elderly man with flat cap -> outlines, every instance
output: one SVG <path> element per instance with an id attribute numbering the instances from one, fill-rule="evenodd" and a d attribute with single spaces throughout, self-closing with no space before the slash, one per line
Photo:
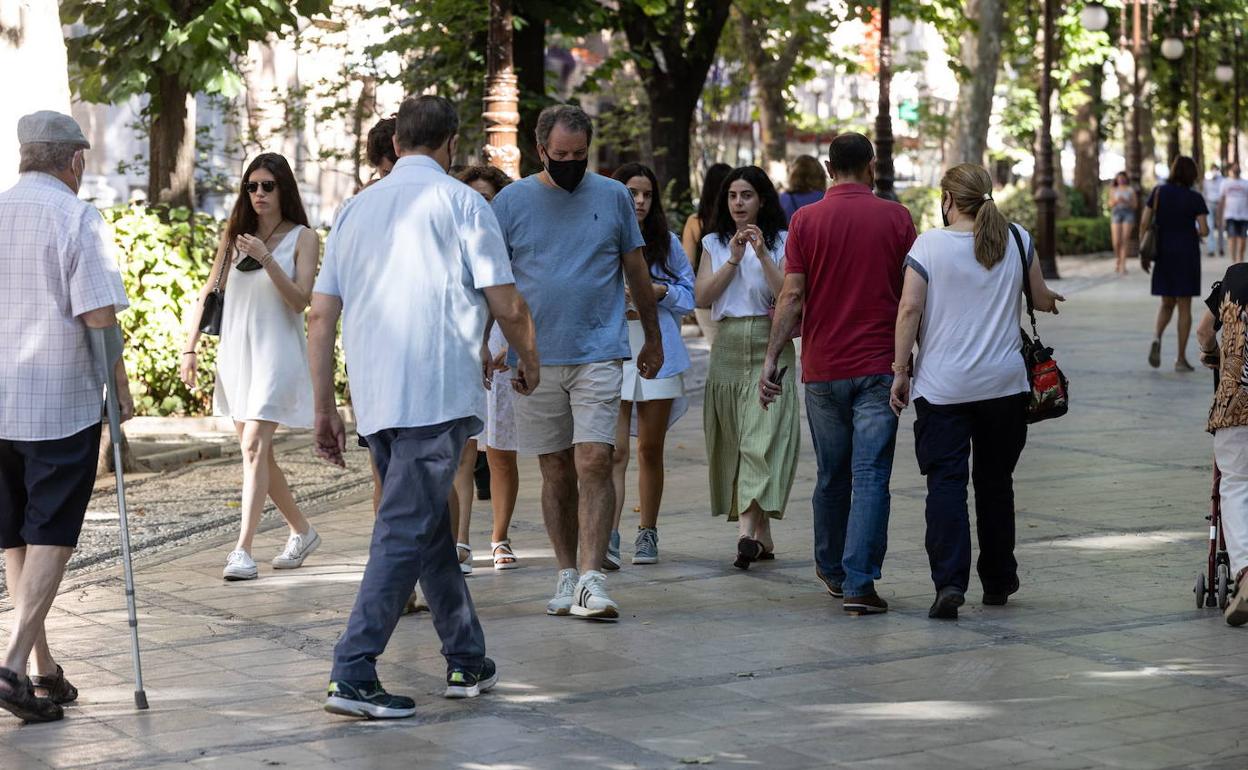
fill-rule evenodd
<path id="1" fill-rule="evenodd" d="M 103 385 L 93 363 L 87 328 L 103 328 L 118 336 L 116 313 L 129 305 L 102 218 L 97 209 L 77 197 L 84 167 L 83 152 L 91 146 L 72 117 L 48 110 L 23 116 L 18 123 L 20 180 L 0 195 L 0 547 L 4 551 L 7 587 L 16 604 L 7 646 L 0 661 L 0 706 L 27 721 L 53 721 L 63 717 L 62 706 L 78 696 L 51 654 L 43 624 L 79 536 L 95 480 L 101 427 Z M 124 420 L 134 412 L 120 361 L 115 371 Z"/>

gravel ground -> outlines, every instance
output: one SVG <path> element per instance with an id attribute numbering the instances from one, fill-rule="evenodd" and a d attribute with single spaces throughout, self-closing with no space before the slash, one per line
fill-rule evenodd
<path id="1" fill-rule="evenodd" d="M 238 456 L 199 462 L 174 471 L 144 476 L 125 482 L 132 554 L 150 554 L 188 542 L 213 539 L 238 527 L 242 475 Z M 348 440 L 345 471 L 330 465 L 313 456 L 310 432 L 299 431 L 282 435 L 274 450 L 300 505 L 307 513 L 371 485 L 367 452 Z M 112 478 L 101 476 L 89 506 L 77 549 L 69 565 L 68 575 L 109 567 L 120 559 L 117 505 Z M 270 504 L 262 520 L 261 529 L 281 524 L 281 516 Z M 6 593 L 3 573 L 0 573 L 0 597 Z"/>

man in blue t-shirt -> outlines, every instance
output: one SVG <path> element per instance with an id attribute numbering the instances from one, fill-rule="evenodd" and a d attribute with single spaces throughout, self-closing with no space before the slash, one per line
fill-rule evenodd
<path id="1" fill-rule="evenodd" d="M 631 194 L 622 183 L 586 171 L 593 126 L 588 116 L 577 107 L 557 104 L 540 113 L 535 135 L 544 170 L 500 190 L 492 205 L 508 248 L 517 287 L 531 308 L 541 359 L 540 383 L 530 397 L 516 401 L 515 412 L 519 450 L 538 455 L 543 481 L 543 516 L 560 569 L 555 595 L 547 605 L 547 614 L 607 619 L 618 618 L 618 605 L 608 597 L 601 568 L 609 540 L 615 506 L 611 469 L 622 382 L 622 360 L 630 357 L 625 311 L 624 278 L 645 330 L 645 342 L 636 362 L 642 377 L 653 378 L 662 367 L 663 357 L 656 307 Z"/>

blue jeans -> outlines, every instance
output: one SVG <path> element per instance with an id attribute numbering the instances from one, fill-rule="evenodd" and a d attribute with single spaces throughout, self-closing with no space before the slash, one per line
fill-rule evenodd
<path id="1" fill-rule="evenodd" d="M 860 596 L 874 593 L 874 580 L 879 579 L 886 549 L 890 501 L 889 485 L 894 455 L 898 419 L 889 406 L 891 375 L 875 375 L 833 381 L 810 382 L 805 385 L 807 413 L 818 465 L 818 478 L 813 496 L 814 552 L 817 571 L 830 583 L 840 584 L 846 596 Z"/>

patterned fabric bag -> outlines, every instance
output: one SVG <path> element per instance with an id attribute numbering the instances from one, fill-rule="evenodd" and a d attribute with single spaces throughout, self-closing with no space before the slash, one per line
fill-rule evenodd
<path id="1" fill-rule="evenodd" d="M 1027 370 L 1030 384 L 1030 398 L 1027 411 L 1027 422 L 1032 423 L 1060 417 L 1067 413 L 1069 406 L 1069 392 L 1068 381 L 1053 358 L 1053 349 L 1044 345 L 1039 338 L 1031 291 L 1028 265 L 1021 235 L 1014 223 L 1009 225 L 1018 248 L 1023 270 L 1023 291 L 1032 328 L 1031 337 L 1020 326 L 1021 350 Z"/>

